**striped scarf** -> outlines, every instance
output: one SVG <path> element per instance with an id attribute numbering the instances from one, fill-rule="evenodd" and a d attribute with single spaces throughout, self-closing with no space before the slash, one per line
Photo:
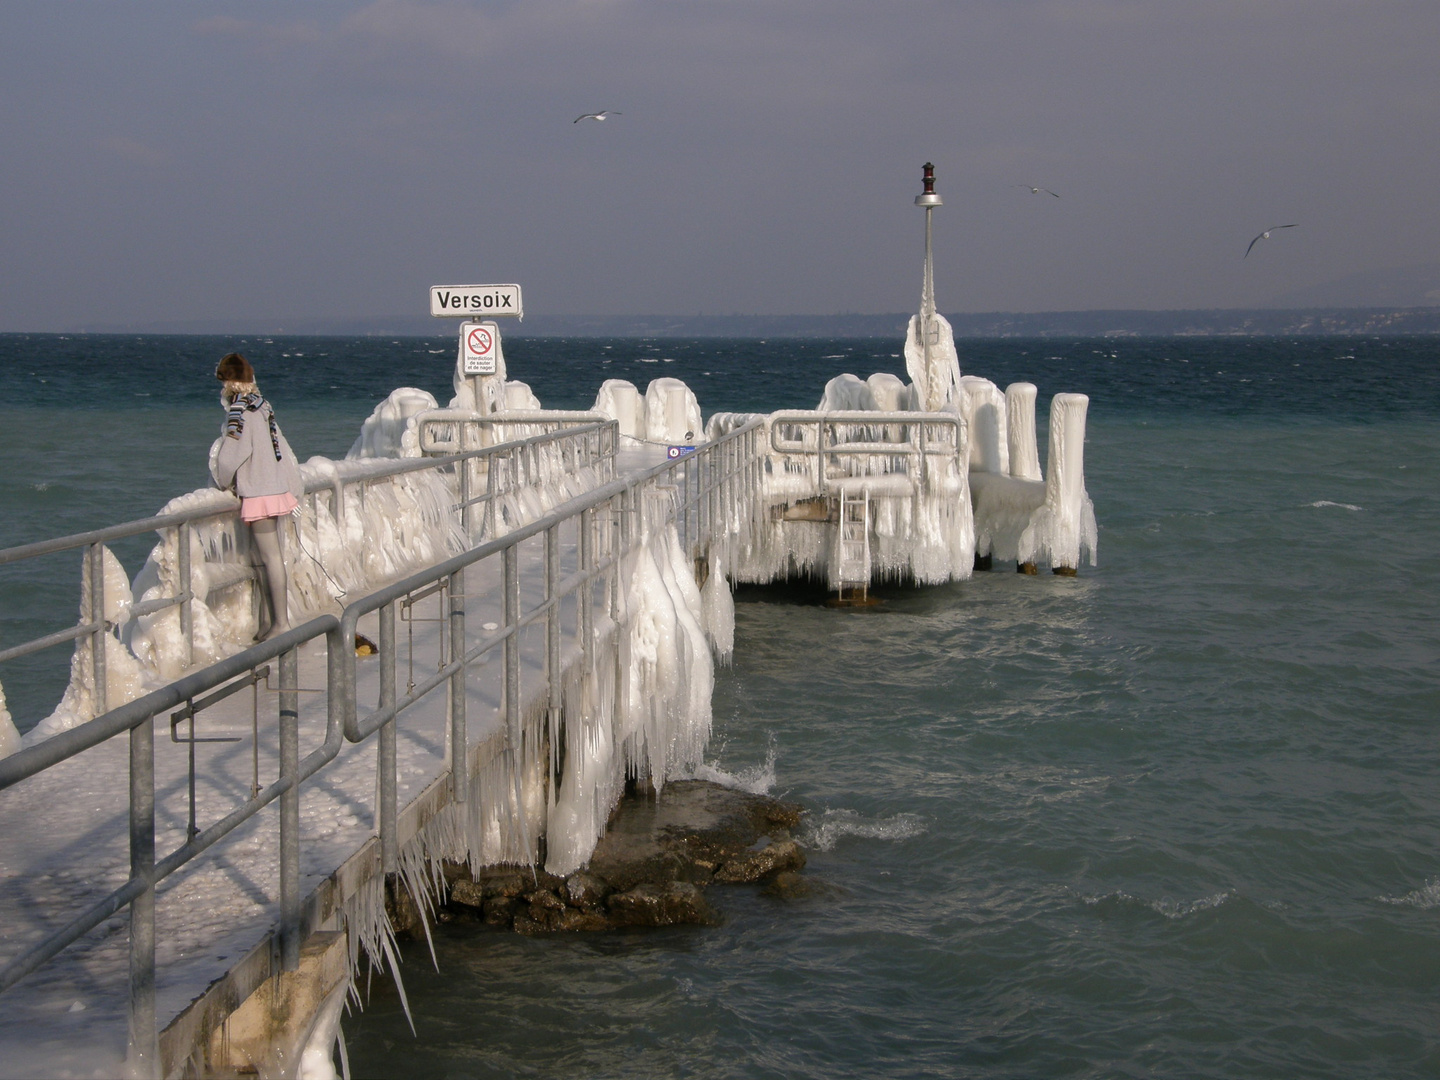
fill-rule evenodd
<path id="1" fill-rule="evenodd" d="M 245 413 L 257 411 L 266 404 L 265 399 L 257 392 L 237 396 L 232 402 L 228 410 L 225 431 L 226 438 L 239 439 L 244 429 Z M 269 433 L 276 461 L 282 461 L 278 424 L 271 408 L 268 418 Z"/>

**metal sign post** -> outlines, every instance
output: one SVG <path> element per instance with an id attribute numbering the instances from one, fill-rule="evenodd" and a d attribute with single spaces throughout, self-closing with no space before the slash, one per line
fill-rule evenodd
<path id="1" fill-rule="evenodd" d="M 481 391 L 481 377 L 497 375 L 500 335 L 498 325 L 493 322 L 476 322 L 466 321 L 461 324 L 459 334 L 461 371 L 469 378 L 477 412 L 484 414 L 486 410 Z"/>
<path id="2" fill-rule="evenodd" d="M 430 311 L 434 317 L 458 317 L 464 319 L 459 330 L 460 370 L 470 381 L 476 411 L 483 415 L 489 411 L 482 390 L 484 378 L 498 376 L 497 362 L 500 336 L 497 323 L 473 321 L 478 317 L 492 318 L 502 316 L 512 316 L 523 320 L 523 299 L 520 285 L 513 284 L 496 284 L 434 286 L 430 287 Z"/>

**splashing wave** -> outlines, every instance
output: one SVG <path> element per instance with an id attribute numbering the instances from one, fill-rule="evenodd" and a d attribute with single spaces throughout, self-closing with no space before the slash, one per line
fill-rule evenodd
<path id="1" fill-rule="evenodd" d="M 764 762 L 732 773 L 712 763 L 701 763 L 688 778 L 708 781 L 730 789 L 744 791 L 753 794 L 769 794 L 776 782 L 776 752 L 773 745 L 768 751 Z"/>
<path id="2" fill-rule="evenodd" d="M 1440 907 L 1440 878 L 1428 882 L 1422 887 L 1398 897 L 1381 896 L 1376 898 L 1382 903 L 1399 906 L 1410 906 L 1425 910 Z"/>
<path id="3" fill-rule="evenodd" d="M 832 851 L 841 839 L 848 837 L 900 841 L 920 835 L 926 828 L 924 821 L 916 814 L 900 813 L 888 818 L 866 818 L 854 811 L 845 809 L 827 809 L 821 819 L 809 821 L 800 842 L 807 848 L 822 851 Z"/>

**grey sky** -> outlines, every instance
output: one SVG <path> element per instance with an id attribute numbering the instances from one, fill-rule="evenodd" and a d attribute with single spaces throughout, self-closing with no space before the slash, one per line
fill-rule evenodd
<path id="1" fill-rule="evenodd" d="M 1440 260 L 1440 61 L 1440 5 L 1433 0 L 953 0 L 944 3 L 690 2 L 678 1 L 62 3 L 8 0 L 0 9 L 0 330 L 66 329 L 94 322 L 424 314 L 428 284 L 518 280 L 533 313 L 819 313 L 911 310 L 919 300 L 922 215 L 912 204 L 922 162 L 935 161 L 946 206 L 935 213 L 939 306 L 954 311 L 1260 306 L 1332 280 Z M 1240 257 L 1257 231 L 1291 221 L 1289 229 Z M 619 109 L 606 123 L 571 123 L 582 111 Z M 1048 187 L 1063 197 L 1033 196 L 1023 184 Z"/>

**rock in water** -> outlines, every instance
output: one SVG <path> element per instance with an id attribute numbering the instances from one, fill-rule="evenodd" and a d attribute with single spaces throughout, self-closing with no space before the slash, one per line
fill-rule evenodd
<path id="1" fill-rule="evenodd" d="M 805 864 L 805 854 L 789 834 L 800 823 L 804 810 L 797 805 L 696 780 L 667 783 L 658 799 L 645 794 L 622 799 L 588 866 L 564 879 L 527 867 L 489 867 L 474 876 L 464 864 L 449 863 L 444 867 L 451 913 L 529 934 L 684 924 L 713 924 L 719 920 L 702 890 L 712 883 L 738 884 L 772 882 L 768 892 L 788 898 L 808 894 L 809 886 L 799 871 Z M 397 931 L 422 932 L 421 907 L 407 896 L 391 913 Z"/>

